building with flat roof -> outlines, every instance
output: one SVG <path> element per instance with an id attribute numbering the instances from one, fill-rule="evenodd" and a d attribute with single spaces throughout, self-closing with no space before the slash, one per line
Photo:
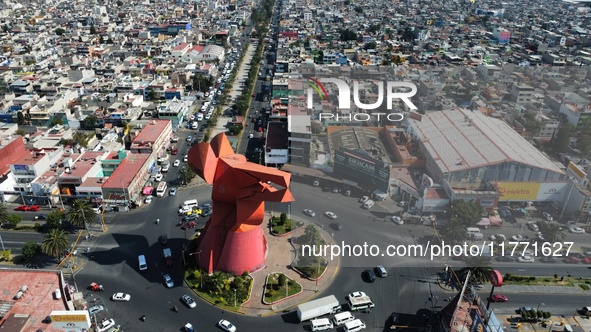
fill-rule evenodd
<path id="1" fill-rule="evenodd" d="M 417 141 L 420 150 L 425 157 L 427 173 L 431 176 L 434 182 L 441 184 L 451 199 L 461 199 L 478 200 L 479 190 L 486 194 L 487 198 L 480 203 L 486 207 L 496 206 L 495 196 L 501 201 L 521 202 L 526 201 L 562 201 L 568 188 L 568 177 L 563 170 L 503 121 L 487 116 L 478 111 L 472 111 L 463 109 L 435 112 L 420 116 L 416 115 L 410 117 L 408 132 Z M 460 192 L 466 193 L 463 197 Z"/>
<path id="2" fill-rule="evenodd" d="M 310 166 L 310 154 L 312 137 L 310 116 L 304 106 L 291 104 L 287 108 L 289 139 L 288 137 L 289 147 L 289 163 L 297 165 L 306 166 Z"/>
<path id="3" fill-rule="evenodd" d="M 271 164 L 282 165 L 288 163 L 289 159 L 289 133 L 287 128 L 288 126 L 287 122 L 269 122 L 268 124 L 265 145 L 265 164 Z"/>
<path id="4" fill-rule="evenodd" d="M 132 141 L 130 148 L 130 152 L 134 153 L 152 154 L 154 159 L 165 155 L 172 135 L 172 122 L 169 120 L 150 120 L 147 124 L 143 125 L 138 128 L 134 128 L 130 134 Z"/>
<path id="5" fill-rule="evenodd" d="M 132 153 L 125 158 L 106 181 L 103 183 L 102 188 L 103 201 L 109 204 L 119 204 L 128 205 L 132 201 L 140 202 L 139 197 L 142 187 L 149 175 L 151 168 L 154 164 L 150 154 L 138 153 Z"/>

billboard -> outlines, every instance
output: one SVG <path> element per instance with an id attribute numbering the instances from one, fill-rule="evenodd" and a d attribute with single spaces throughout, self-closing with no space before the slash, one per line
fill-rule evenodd
<path id="1" fill-rule="evenodd" d="M 569 175 L 574 177 L 579 183 L 583 183 L 586 179 L 587 175 L 582 169 L 571 161 L 570 161 L 567 167 L 567 172 Z"/>
<path id="2" fill-rule="evenodd" d="M 499 201 L 532 201 L 537 200 L 538 192 L 540 188 L 540 182 L 497 182 L 496 184 L 497 188 L 501 194 Z"/>
<path id="3" fill-rule="evenodd" d="M 379 190 L 388 194 L 390 175 L 390 169 L 388 165 L 382 161 L 375 159 L 364 151 L 360 150 L 352 150 L 342 147 L 335 151 L 334 170 L 334 174 L 341 177 L 357 182 L 365 189 L 372 190 Z"/>
<path id="4" fill-rule="evenodd" d="M 268 164 L 287 164 L 288 162 L 288 150 L 286 149 L 273 149 L 267 148 L 265 152 L 265 163 Z"/>
<path id="5" fill-rule="evenodd" d="M 498 201 L 562 201 L 568 186 L 568 182 L 554 182 L 550 183 L 530 182 L 496 182 L 496 185 L 501 195 Z"/>
<path id="6" fill-rule="evenodd" d="M 76 310 L 74 311 L 52 311 L 50 315 L 52 320 L 53 326 L 58 329 L 68 330 L 85 329 L 90 329 L 90 319 L 89 314 L 87 310 Z"/>

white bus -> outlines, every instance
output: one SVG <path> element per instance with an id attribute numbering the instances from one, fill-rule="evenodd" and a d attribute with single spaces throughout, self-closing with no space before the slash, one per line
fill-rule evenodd
<path id="1" fill-rule="evenodd" d="M 164 181 L 160 181 L 162 182 L 159 182 L 156 192 L 157 193 L 157 197 L 162 197 L 165 195 L 167 188 L 167 183 Z"/>

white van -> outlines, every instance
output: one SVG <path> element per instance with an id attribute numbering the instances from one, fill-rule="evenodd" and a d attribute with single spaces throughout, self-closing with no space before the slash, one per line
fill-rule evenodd
<path id="1" fill-rule="evenodd" d="M 335 315 L 333 319 L 334 325 L 338 326 L 352 321 L 356 319 L 354 317 L 349 311 L 345 311 L 347 312 L 344 312 L 336 314 Z"/>
<path id="2" fill-rule="evenodd" d="M 345 324 L 344 331 L 347 332 L 355 332 L 360 331 L 366 328 L 366 326 L 364 322 L 359 319 L 356 319 L 352 321 Z"/>
<path id="3" fill-rule="evenodd" d="M 370 199 L 371 200 L 367 200 L 363 205 L 363 208 L 366 209 L 370 209 L 374 206 L 375 202 L 374 201 Z"/>
<path id="4" fill-rule="evenodd" d="M 481 233 L 479 228 L 475 227 L 469 227 L 467 228 L 466 229 L 468 238 L 475 241 L 480 240 L 482 240 L 484 237 L 485 236 Z"/>
<path id="5" fill-rule="evenodd" d="M 317 319 L 311 320 L 311 327 L 312 331 L 321 331 L 333 329 L 333 325 L 331 321 L 327 318 L 319 318 L 321 319 Z"/>
<path id="6" fill-rule="evenodd" d="M 198 206 L 198 201 L 195 199 L 190 199 L 192 200 L 188 200 L 184 201 L 181 207 L 184 208 L 188 207 L 190 208 Z"/>
<path id="7" fill-rule="evenodd" d="M 138 263 L 139 269 L 140 271 L 144 271 L 147 270 L 147 266 L 146 259 L 144 255 L 139 255 L 138 258 Z"/>

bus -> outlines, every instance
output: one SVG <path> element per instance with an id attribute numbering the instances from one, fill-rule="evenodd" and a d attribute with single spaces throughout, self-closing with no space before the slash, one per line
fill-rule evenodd
<path id="1" fill-rule="evenodd" d="M 164 181 L 160 181 L 157 187 L 156 194 L 157 192 L 157 197 L 163 197 L 167 189 L 167 183 Z"/>

